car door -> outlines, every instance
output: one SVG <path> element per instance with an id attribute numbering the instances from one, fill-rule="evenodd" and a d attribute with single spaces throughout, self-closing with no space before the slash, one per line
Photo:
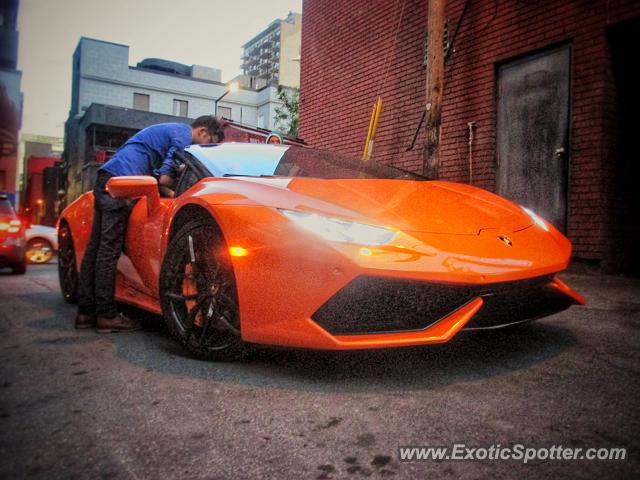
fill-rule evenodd
<path id="1" fill-rule="evenodd" d="M 124 251 L 118 262 L 118 287 L 121 294 L 133 303 L 140 303 L 144 308 L 149 300 L 158 300 L 158 282 L 161 265 L 161 249 L 162 235 L 168 213 L 174 199 L 166 198 L 160 198 L 160 207 L 154 211 L 148 213 L 147 198 L 140 198 L 133 208 L 130 216 L 126 234 Z"/>
<path id="2" fill-rule="evenodd" d="M 160 208 L 152 212 L 148 212 L 147 198 L 141 198 L 133 208 L 127 228 L 124 252 L 118 263 L 119 286 L 122 290 L 122 295 L 132 303 L 140 304 L 144 307 L 149 307 L 149 302 L 156 304 L 159 297 L 159 279 L 162 263 L 161 248 L 163 232 L 170 222 L 168 216 L 174 200 L 170 198 L 160 198 Z M 176 182 L 176 196 L 180 196 L 192 186 L 203 178 L 211 175 L 206 168 L 191 155 L 177 152 L 175 156 L 178 166 L 178 178 Z"/>

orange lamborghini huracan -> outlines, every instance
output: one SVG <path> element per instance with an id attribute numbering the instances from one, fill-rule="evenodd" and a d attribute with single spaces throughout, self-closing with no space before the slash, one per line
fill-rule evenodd
<path id="1" fill-rule="evenodd" d="M 191 354 L 210 359 L 238 359 L 250 343 L 325 349 L 359 349 L 431 344 L 448 341 L 462 329 L 491 328 L 547 316 L 585 301 L 555 275 L 568 265 L 571 243 L 554 227 L 528 209 L 483 190 L 463 184 L 432 181 L 392 167 L 356 161 L 330 153 L 294 146 L 231 143 L 189 147 L 179 158 L 179 178 L 175 198 L 160 198 L 154 177 L 114 177 L 106 186 L 113 197 L 137 199 L 129 220 L 125 250 L 118 263 L 117 300 L 163 315 L 170 331 Z M 59 219 L 59 274 L 63 298 L 72 303 L 76 294 L 79 266 L 91 232 L 93 194 L 87 193 L 66 208 Z"/>

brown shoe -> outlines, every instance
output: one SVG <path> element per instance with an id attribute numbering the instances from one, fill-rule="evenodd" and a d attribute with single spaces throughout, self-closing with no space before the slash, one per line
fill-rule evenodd
<path id="1" fill-rule="evenodd" d="M 95 327 L 96 323 L 96 315 L 90 315 L 78 313 L 75 318 L 74 325 L 76 329 L 85 329 Z"/>
<path id="2" fill-rule="evenodd" d="M 127 317 L 124 314 L 120 313 L 118 315 L 112 318 L 98 316 L 96 324 L 97 332 L 100 333 L 123 332 L 129 332 L 139 330 L 143 327 L 138 321 Z"/>

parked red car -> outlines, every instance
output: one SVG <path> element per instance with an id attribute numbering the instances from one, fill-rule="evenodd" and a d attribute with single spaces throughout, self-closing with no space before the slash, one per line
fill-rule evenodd
<path id="1" fill-rule="evenodd" d="M 12 205 L 6 195 L 0 193 L 0 267 L 11 267 L 14 274 L 24 274 L 26 270 L 25 248 L 26 244 L 25 231 L 26 229 L 24 224 L 17 216 Z"/>

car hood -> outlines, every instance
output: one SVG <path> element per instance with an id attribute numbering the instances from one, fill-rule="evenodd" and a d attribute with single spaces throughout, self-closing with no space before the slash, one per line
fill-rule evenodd
<path id="1" fill-rule="evenodd" d="M 307 211 L 374 224 L 390 226 L 405 230 L 438 233 L 476 235 L 483 229 L 499 229 L 503 231 L 516 231 L 531 226 L 532 220 L 517 205 L 487 191 L 467 185 L 448 182 L 375 179 L 343 179 L 287 178 L 231 177 L 208 183 L 200 194 L 227 192 L 225 203 L 246 204 L 256 204 L 278 208 Z"/>

